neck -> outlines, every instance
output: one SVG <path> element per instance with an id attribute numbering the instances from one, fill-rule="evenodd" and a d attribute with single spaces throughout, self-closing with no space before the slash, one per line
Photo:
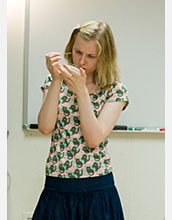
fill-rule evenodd
<path id="1" fill-rule="evenodd" d="M 87 77 L 86 80 L 86 84 L 94 83 L 93 78 L 94 77 Z"/>
<path id="2" fill-rule="evenodd" d="M 86 84 L 94 83 L 94 76 L 93 78 L 94 74 L 95 73 L 87 73 L 86 76 Z"/>
<path id="3" fill-rule="evenodd" d="M 87 80 L 86 85 L 93 84 L 95 83 L 92 81 L 88 81 Z"/>

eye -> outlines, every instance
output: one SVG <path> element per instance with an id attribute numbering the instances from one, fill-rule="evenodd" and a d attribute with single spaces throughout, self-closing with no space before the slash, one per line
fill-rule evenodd
<path id="1" fill-rule="evenodd" d="M 92 54 L 88 55 L 89 58 L 96 58 L 96 55 L 90 55 Z"/>
<path id="2" fill-rule="evenodd" d="M 76 50 L 74 51 L 78 54 L 82 54 L 82 52 L 78 50 Z"/>

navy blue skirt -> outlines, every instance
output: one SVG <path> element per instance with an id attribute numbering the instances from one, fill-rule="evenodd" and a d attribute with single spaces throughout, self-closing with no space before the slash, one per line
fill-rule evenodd
<path id="1" fill-rule="evenodd" d="M 46 176 L 45 187 L 41 195 L 34 213 L 32 220 L 124 220 L 122 208 L 119 196 L 116 188 L 114 184 L 114 179 L 112 173 L 103 176 L 73 179 L 69 178 L 63 178 Z"/>

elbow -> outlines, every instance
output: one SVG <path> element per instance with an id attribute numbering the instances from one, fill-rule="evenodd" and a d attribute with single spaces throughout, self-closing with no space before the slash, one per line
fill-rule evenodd
<path id="1" fill-rule="evenodd" d="M 95 136 L 92 140 L 90 139 L 86 141 L 88 147 L 94 149 L 92 148 L 96 148 L 99 144 L 101 144 L 104 139 L 104 134 L 102 133 L 99 137 L 95 138 Z"/>
<path id="2" fill-rule="evenodd" d="M 44 127 L 38 124 L 38 128 L 39 130 L 42 134 L 47 135 L 51 133 L 52 131 L 52 130 L 46 127 Z"/>
<path id="3" fill-rule="evenodd" d="M 46 131 L 42 130 L 39 130 L 42 134 L 47 135 L 51 133 L 52 132 L 49 132 L 45 130 Z"/>
<path id="4" fill-rule="evenodd" d="M 89 148 L 93 148 L 92 149 L 97 147 L 101 142 L 100 141 L 98 142 L 87 143 L 87 145 Z"/>
<path id="5" fill-rule="evenodd" d="M 96 147 L 98 145 L 92 144 L 91 144 L 87 145 L 87 146 L 92 149 Z"/>

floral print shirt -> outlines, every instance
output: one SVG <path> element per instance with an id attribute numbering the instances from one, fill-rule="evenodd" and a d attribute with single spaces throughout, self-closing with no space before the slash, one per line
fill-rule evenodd
<path id="1" fill-rule="evenodd" d="M 50 149 L 46 165 L 46 175 L 55 177 L 68 178 L 80 178 L 100 176 L 105 175 L 112 172 L 112 167 L 111 158 L 107 151 L 108 142 L 107 138 L 97 146 L 94 148 L 89 148 L 86 143 L 83 136 L 82 129 L 80 125 L 80 117 L 78 111 L 78 107 L 76 95 L 74 92 L 70 91 L 64 81 L 62 81 L 60 94 L 59 95 L 58 118 L 54 129 L 52 132 Z M 90 94 L 90 98 L 95 115 L 98 117 L 102 109 L 104 104 L 107 102 L 126 101 L 126 104 L 123 110 L 125 109 L 128 104 L 128 92 L 125 86 L 120 82 L 114 82 L 109 89 L 101 91 L 97 93 Z M 52 80 L 50 73 L 46 78 L 45 81 L 40 89 L 49 88 Z"/>

